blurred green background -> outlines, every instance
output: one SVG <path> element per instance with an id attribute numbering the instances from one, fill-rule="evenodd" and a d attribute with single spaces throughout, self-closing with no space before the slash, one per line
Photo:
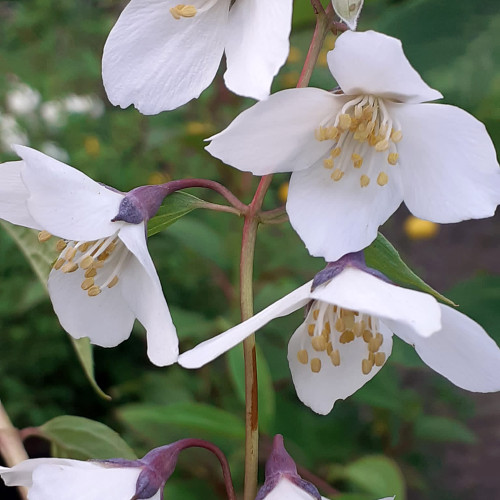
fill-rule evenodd
<path id="1" fill-rule="evenodd" d="M 107 101 L 100 78 L 100 58 L 105 39 L 126 2 L 108 0 L 0 1 L 0 161 L 14 160 L 9 143 L 25 143 L 71 164 L 101 182 L 126 191 L 138 185 L 188 177 L 212 178 L 229 186 L 245 203 L 250 201 L 257 180 L 221 164 L 203 150 L 204 139 L 224 127 L 252 102 L 230 94 L 222 84 L 222 71 L 200 99 L 174 111 L 147 118 L 133 109 L 115 109 Z M 281 432 L 304 477 L 319 483 L 325 496 L 332 495 L 325 482 L 345 493 L 344 500 L 370 500 L 398 493 L 397 500 L 449 500 L 499 498 L 500 395 L 471 395 L 458 389 L 425 367 L 409 347 L 397 340 L 390 360 L 378 376 L 349 400 L 338 402 L 330 416 L 317 416 L 297 401 L 286 359 L 287 340 L 301 321 L 301 312 L 273 322 L 258 335 L 261 396 L 262 460 L 266 457 L 273 434 Z M 175 366 L 160 370 L 147 362 L 144 332 L 138 325 L 129 340 L 113 350 L 94 349 L 96 381 L 113 399 L 106 402 L 95 393 L 85 377 L 66 334 L 61 330 L 44 290 L 13 239 L 3 228 L 0 232 L 0 396 L 16 427 L 38 426 L 60 415 L 77 415 L 105 423 L 120 433 L 139 456 L 149 449 L 183 437 L 200 437 L 213 440 L 229 455 L 237 487 L 242 484 L 244 421 L 241 352 L 237 350 L 194 373 Z M 485 123 L 498 149 L 500 140 L 500 6 L 497 0 L 366 0 L 358 29 L 375 29 L 402 39 L 405 53 L 427 83 L 443 92 L 445 102 L 464 108 Z M 231 215 L 197 210 L 148 241 L 181 339 L 182 351 L 238 322 L 238 261 L 242 221 Z M 420 225 L 402 207 L 382 230 L 423 278 L 450 297 L 500 341 L 500 229 L 498 217 L 443 227 Z M 255 301 L 257 311 L 311 278 L 324 262 L 309 257 L 297 235 L 285 224 L 261 228 L 258 236 L 255 271 Z M 224 498 L 217 464 L 203 452 L 190 451 L 181 456 L 180 466 L 166 487 L 166 499 Z M 308 0 L 295 0 L 290 59 L 275 80 L 274 90 L 295 86 L 314 27 L 314 14 Z M 286 195 L 286 175 L 276 175 L 266 201 L 267 209 L 282 205 Z M 325 48 L 310 84 L 330 90 L 335 85 L 325 63 Z M 30 437 L 26 444 L 33 457 L 49 452 L 46 442 Z M 59 453 L 86 459 L 87 449 L 69 450 L 59 441 L 54 445 Z M 192 192 L 208 200 L 221 201 L 207 192 Z"/>

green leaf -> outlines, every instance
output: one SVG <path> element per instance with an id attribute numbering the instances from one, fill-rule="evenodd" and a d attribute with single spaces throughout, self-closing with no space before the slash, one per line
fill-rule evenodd
<path id="1" fill-rule="evenodd" d="M 148 237 L 153 235 L 161 231 L 171 225 L 179 219 L 192 211 L 205 205 L 206 202 L 190 194 L 183 192 L 175 192 L 165 198 L 157 213 L 148 223 Z"/>
<path id="2" fill-rule="evenodd" d="M 375 496 L 375 498 L 391 497 L 395 495 L 397 500 L 405 500 L 406 496 L 406 489 L 403 476 L 396 462 L 386 457 L 385 456 L 366 456 L 358 460 L 347 465 L 344 469 L 343 473 L 346 479 L 358 487 Z"/>
<path id="3" fill-rule="evenodd" d="M 122 407 L 118 411 L 119 418 L 128 426 L 139 434 L 154 443 L 160 442 L 167 443 L 188 436 L 201 438 L 216 441 L 221 438 L 225 438 L 232 442 L 240 443 L 244 440 L 245 430 L 244 424 L 241 419 L 226 411 L 204 404 L 192 402 L 180 402 L 167 405 L 135 404 Z"/>
<path id="4" fill-rule="evenodd" d="M 0 220 L 0 224 L 16 243 L 25 256 L 36 275 L 44 287 L 48 295 L 47 280 L 53 263 L 59 254 L 55 249 L 50 240 L 44 243 L 38 242 L 38 231 L 15 225 Z M 69 336 L 73 346 L 87 378 L 98 395 L 106 399 L 112 399 L 98 385 L 95 379 L 93 364 L 93 351 L 88 338 L 84 338 L 77 340 Z"/>
<path id="5" fill-rule="evenodd" d="M 387 278 L 400 285 L 432 295 L 438 300 L 450 306 L 456 306 L 456 304 L 443 295 L 438 292 L 426 283 L 407 266 L 401 258 L 398 252 L 386 238 L 379 232 L 377 238 L 369 247 L 364 250 L 366 262 L 368 266 L 376 269 L 383 273 Z"/>
<path id="6" fill-rule="evenodd" d="M 258 395 L 259 421 L 262 432 L 269 433 L 273 425 L 276 409 L 275 391 L 273 386 L 272 379 L 268 363 L 260 348 L 256 345 L 257 365 Z M 245 404 L 245 382 L 244 367 L 243 344 L 239 344 L 228 352 L 227 358 L 230 375 L 237 394 L 241 402 Z"/>
<path id="7" fill-rule="evenodd" d="M 51 442 L 53 446 L 53 451 L 57 451 L 55 456 L 72 458 L 81 460 L 119 458 L 133 459 L 137 458 L 134 452 L 116 432 L 102 423 L 81 417 L 71 416 L 58 416 L 39 427 L 40 434 Z"/>
<path id="8" fill-rule="evenodd" d="M 415 439 L 437 442 L 457 442 L 471 444 L 476 443 L 476 438 L 473 432 L 460 422 L 456 420 L 446 417 L 425 415 L 418 418 L 415 423 L 414 432 Z"/>

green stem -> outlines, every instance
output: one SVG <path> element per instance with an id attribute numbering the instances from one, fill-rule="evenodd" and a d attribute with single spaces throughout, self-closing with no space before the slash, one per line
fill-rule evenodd
<path id="1" fill-rule="evenodd" d="M 245 376 L 245 426 L 246 430 L 245 451 L 245 475 L 243 500 L 254 500 L 257 492 L 258 454 L 258 389 L 255 336 L 253 334 L 243 341 Z M 254 197 L 247 211 L 243 211 L 245 218 L 242 240 L 240 267 L 240 294 L 241 316 L 242 322 L 253 315 L 253 268 L 256 238 L 263 200 L 272 180 L 272 175 L 262 176 Z M 308 53 L 297 87 L 307 87 L 326 35 L 331 26 L 331 18 L 327 9 L 327 14 L 323 10 L 317 13 L 317 19 L 316 26 Z"/>

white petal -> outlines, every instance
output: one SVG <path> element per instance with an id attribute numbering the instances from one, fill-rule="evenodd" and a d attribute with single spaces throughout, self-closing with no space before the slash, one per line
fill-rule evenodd
<path id="1" fill-rule="evenodd" d="M 348 267 L 324 286 L 318 286 L 311 294 L 312 298 L 348 309 L 365 313 L 382 319 L 387 326 L 392 329 L 393 322 L 401 323 L 410 327 L 418 336 L 427 337 L 441 328 L 441 315 L 439 304 L 431 295 L 397 286 L 386 282 L 370 274 L 355 268 Z"/>
<path id="2" fill-rule="evenodd" d="M 264 99 L 269 95 L 272 81 L 281 66 L 285 63 L 289 50 L 289 36 L 291 28 L 292 6 L 292 0 L 240 0 L 231 7 L 229 17 L 228 36 L 225 50 L 227 62 L 227 70 L 224 76 L 226 86 L 237 94 L 258 99 Z"/>
<path id="3" fill-rule="evenodd" d="M 274 303 L 249 319 L 215 337 L 204 342 L 192 349 L 180 355 L 178 362 L 182 366 L 186 368 L 198 368 L 211 361 L 241 342 L 247 337 L 275 318 L 284 316 L 291 313 L 307 304 L 309 297 L 312 281 L 310 281 Z"/>
<path id="4" fill-rule="evenodd" d="M 42 465 L 60 465 L 77 466 L 85 468 L 94 468 L 95 466 L 88 462 L 82 462 L 77 460 L 53 458 L 39 458 L 35 459 L 28 459 L 10 468 L 0 467 L 0 474 L 2 478 L 7 486 L 22 486 L 31 487 L 33 471 Z"/>
<path id="5" fill-rule="evenodd" d="M 330 70 L 345 94 L 352 95 L 369 94 L 404 102 L 422 102 L 442 98 L 441 93 L 429 87 L 411 65 L 404 54 L 400 40 L 374 31 L 360 32 L 346 31 L 336 41 L 334 50 L 329 52 L 327 57 Z"/>
<path id="6" fill-rule="evenodd" d="M 357 25 L 357 21 L 361 11 L 363 4 L 363 0 L 331 0 L 335 11 L 342 21 L 344 21 L 351 30 L 355 30 Z"/>
<path id="7" fill-rule="evenodd" d="M 30 500 L 100 500 L 104 498 L 116 500 L 128 500 L 135 494 L 137 481 L 141 468 L 106 468 L 95 465 L 93 469 L 60 465 L 42 465 L 33 472 L 33 486 L 30 491 Z"/>
<path id="8" fill-rule="evenodd" d="M 27 163 L 21 173 L 24 182 L 30 193 L 30 197 L 27 202 L 29 211 L 42 228 L 53 234 L 69 240 L 88 241 L 108 236 L 116 232 L 123 223 L 119 222 L 115 223 L 110 221 L 117 213 L 123 195 L 113 191 L 94 181 L 81 172 L 33 149 L 22 146 L 16 146 L 16 152 Z"/>
<path id="9" fill-rule="evenodd" d="M 374 366 L 366 376 L 362 371 L 362 360 L 368 357 L 368 351 L 367 346 L 362 337 L 355 338 L 352 342 L 340 345 L 340 366 L 334 366 L 325 351 L 318 352 L 312 349 L 306 323 L 302 323 L 290 340 L 288 347 L 288 359 L 294 385 L 299 399 L 307 406 L 317 413 L 325 415 L 329 413 L 337 400 L 347 398 L 355 392 L 378 373 L 381 367 Z M 385 353 L 387 360 L 392 350 L 392 332 L 381 323 L 378 328 L 384 339 L 379 351 Z M 310 363 L 315 357 L 321 361 L 321 368 L 318 373 L 312 372 Z M 305 349 L 308 353 L 308 363 L 304 364 L 298 361 L 297 353 Z"/>
<path id="10" fill-rule="evenodd" d="M 240 170 L 249 171 L 257 175 L 306 169 L 324 155 L 331 147 L 330 141 L 316 141 L 315 131 L 323 121 L 336 117 L 346 99 L 315 88 L 305 88 L 303 89 L 288 89 L 272 95 L 267 99 L 256 104 L 239 115 L 225 130 L 211 138 L 211 144 L 206 147 L 208 152 L 228 164 Z"/>
<path id="11" fill-rule="evenodd" d="M 307 492 L 304 489 L 300 488 L 287 479 L 286 478 L 282 478 L 269 494 L 264 497 L 267 500 L 310 500 L 314 498 Z"/>
<path id="12" fill-rule="evenodd" d="M 357 169 L 349 166 L 343 178 L 337 182 L 333 181 L 330 176 L 332 171 L 324 168 L 321 160 L 309 169 L 293 173 L 291 177 L 286 208 L 292 225 L 306 245 L 311 255 L 324 257 L 328 261 L 335 261 L 347 253 L 360 250 L 367 246 L 376 238 L 378 227 L 388 219 L 401 203 L 402 199 L 398 176 L 389 172 L 389 182 L 384 186 L 379 186 L 374 177 L 368 186 L 360 188 L 360 176 L 366 173 L 363 168 Z"/>
<path id="13" fill-rule="evenodd" d="M 453 308 L 441 304 L 442 328 L 428 338 L 422 338 L 403 328 L 395 328 L 393 332 L 407 342 L 414 345 L 417 352 L 426 364 L 458 386 L 469 391 L 480 392 L 489 392 L 500 391 L 500 349 L 479 324 Z"/>
<path id="14" fill-rule="evenodd" d="M 229 0 L 219 0 L 207 10 L 200 10 L 205 2 L 201 0 L 190 0 L 189 4 L 199 9 L 194 17 L 175 20 L 169 10 L 179 4 L 176 0 L 132 0 L 124 10 L 111 32 L 104 47 L 102 72 L 105 89 L 111 102 L 124 108 L 132 104 L 143 114 L 155 114 L 165 110 L 174 109 L 199 96 L 214 78 L 223 53 L 229 7 Z"/>
<path id="15" fill-rule="evenodd" d="M 21 170 L 24 165 L 24 161 L 13 161 L 0 164 L 0 218 L 5 220 L 14 224 L 36 229 L 41 229 L 41 227 L 31 216 L 28 210 L 26 202 L 29 196 L 29 193 L 21 177 Z"/>
<path id="16" fill-rule="evenodd" d="M 81 289 L 81 285 L 84 279 L 84 271 L 79 268 L 75 272 L 65 273 L 53 269 L 50 273 L 48 281 L 49 294 L 55 311 L 61 324 L 65 331 L 75 338 L 89 337 L 92 343 L 104 347 L 114 347 L 129 337 L 131 332 L 135 317 L 122 294 L 123 283 L 120 278 L 117 285 L 110 289 L 106 288 L 97 296 L 89 297 L 86 291 Z M 129 262 L 133 259 L 133 255 L 129 255 Z"/>
<path id="17" fill-rule="evenodd" d="M 139 321 L 146 328 L 149 360 L 159 366 L 169 365 L 177 361 L 178 353 L 178 341 L 175 328 L 162 290 L 160 282 L 147 248 L 144 233 L 144 223 L 137 226 L 127 225 L 120 231 L 119 236 L 136 258 L 125 268 L 121 279 L 123 296 Z"/>
<path id="18" fill-rule="evenodd" d="M 401 122 L 403 138 L 397 146 L 404 193 L 404 201 L 412 213 L 418 217 L 441 223 L 457 222 L 465 219 L 489 217 L 493 215 L 500 200 L 500 172 L 493 144 L 482 123 L 466 112 L 456 107 L 438 104 L 400 105 L 389 105 L 389 113 Z"/>

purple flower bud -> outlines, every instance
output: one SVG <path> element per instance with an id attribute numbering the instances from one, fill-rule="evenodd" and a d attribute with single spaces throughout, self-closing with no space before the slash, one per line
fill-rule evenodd
<path id="1" fill-rule="evenodd" d="M 168 192 L 165 185 L 148 185 L 135 188 L 126 194 L 120 204 L 118 213 L 111 222 L 122 221 L 133 224 L 138 224 L 151 218 L 156 214 L 164 199 Z"/>

